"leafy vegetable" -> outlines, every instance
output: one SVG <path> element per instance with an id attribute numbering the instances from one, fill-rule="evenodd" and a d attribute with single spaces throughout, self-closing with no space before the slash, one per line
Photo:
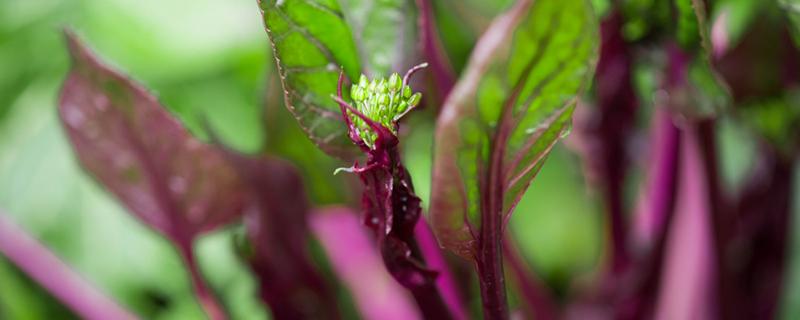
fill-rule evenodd
<path id="1" fill-rule="evenodd" d="M 559 138 L 569 130 L 571 116 L 578 95 L 591 77 L 597 54 L 597 25 L 589 1 L 540 0 L 536 1 L 520 1 L 508 12 L 495 20 L 478 42 L 464 74 L 446 100 L 436 129 L 431 208 L 432 224 L 441 244 L 456 253 L 475 262 L 480 281 L 485 318 L 508 318 L 502 262 L 501 243 L 506 221 L 541 166 L 542 161 Z"/>
<path id="2" fill-rule="evenodd" d="M 118 73 L 102 65 L 74 35 L 68 32 L 67 37 L 73 60 L 73 67 L 65 82 L 61 95 L 59 111 L 69 137 L 84 168 L 111 191 L 127 207 L 144 222 L 178 243 L 190 241 L 203 232 L 212 230 L 238 218 L 244 201 L 243 188 L 233 168 L 227 165 L 220 151 L 194 138 L 143 88 L 133 83 Z"/>
<path id="3" fill-rule="evenodd" d="M 333 291 L 313 263 L 308 248 L 310 234 L 308 219 L 310 207 L 300 175 L 292 165 L 275 158 L 260 158 L 238 155 L 231 151 L 227 153 L 227 158 L 236 169 L 249 188 L 250 205 L 245 216 L 245 224 L 251 247 L 250 253 L 246 257 L 259 281 L 261 299 L 270 306 L 273 316 L 278 319 L 334 319 L 340 316 Z"/>
<path id="4" fill-rule="evenodd" d="M 505 220 L 538 170 L 542 161 L 557 140 L 568 131 L 576 97 L 585 86 L 592 73 L 597 53 L 597 26 L 589 2 L 583 1 L 540 0 L 535 2 L 521 1 L 510 11 L 496 20 L 479 41 L 464 74 L 448 98 L 437 126 L 431 213 L 434 229 L 442 245 L 471 260 L 475 257 L 478 239 L 475 227 L 480 226 L 480 215 L 494 215 Z"/>
<path id="5" fill-rule="evenodd" d="M 112 193 L 137 217 L 175 243 L 190 270 L 198 297 L 212 319 L 224 319 L 225 315 L 203 282 L 192 253 L 193 241 L 201 233 L 213 230 L 238 218 L 245 200 L 243 187 L 234 170 L 228 166 L 219 150 L 194 138 L 144 89 L 104 65 L 71 33 L 67 31 L 67 40 L 74 65 L 64 84 L 59 104 L 59 113 L 69 138 L 83 167 Z"/>
<path id="6" fill-rule="evenodd" d="M 376 77 L 406 68 L 413 63 L 416 37 L 416 32 L 413 6 L 411 1 L 403 0 L 342 0 L 341 2 L 345 17 L 354 34 L 362 66 L 368 76 Z"/>
<path id="7" fill-rule="evenodd" d="M 335 1 L 259 0 L 267 32 L 272 43 L 286 98 L 287 105 L 311 139 L 326 152 L 335 156 L 346 158 L 354 155 L 355 148 L 347 140 L 346 129 L 338 116 L 336 104 L 329 97 L 335 93 L 336 76 L 341 66 L 349 79 L 356 79 L 360 71 L 373 76 L 382 75 L 408 66 L 413 58 L 412 53 L 416 38 L 413 21 L 413 12 L 408 1 L 396 0 L 353 0 L 343 1 L 341 6 Z"/>
<path id="8" fill-rule="evenodd" d="M 336 79 L 341 66 L 353 80 L 361 69 L 356 47 L 351 31 L 337 2 L 333 1 L 259 0 L 267 32 L 271 41 L 283 87 L 287 106 L 312 140 L 326 152 L 333 155 L 346 157 L 353 154 L 353 146 L 347 139 L 346 128 L 339 118 L 337 104 L 329 98 L 336 92 Z"/>

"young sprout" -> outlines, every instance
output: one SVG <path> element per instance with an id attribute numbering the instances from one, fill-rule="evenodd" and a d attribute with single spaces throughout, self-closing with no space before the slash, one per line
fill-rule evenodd
<path id="1" fill-rule="evenodd" d="M 409 76 L 419 69 L 426 67 L 428 63 L 423 63 L 409 70 L 403 79 L 397 72 L 387 78 L 369 79 L 363 73 L 350 89 L 350 94 L 354 108 L 368 118 L 380 124 L 396 135 L 397 131 L 397 122 L 407 113 L 419 105 L 422 96 L 420 92 L 414 93 L 408 82 Z M 373 148 L 378 135 L 362 118 L 348 111 L 348 114 L 357 134 L 369 148 Z"/>

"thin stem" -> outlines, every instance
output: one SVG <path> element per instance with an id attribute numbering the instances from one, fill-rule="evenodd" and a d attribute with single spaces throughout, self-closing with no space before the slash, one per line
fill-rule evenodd
<path id="1" fill-rule="evenodd" d="M 655 110 L 650 141 L 651 151 L 649 160 L 647 189 L 643 193 L 637 214 L 637 226 L 639 230 L 639 237 L 643 239 L 648 243 L 657 242 L 664 232 L 666 222 L 673 209 L 676 189 L 679 156 L 680 132 L 673 122 L 670 112 L 664 106 Z"/>
<path id="2" fill-rule="evenodd" d="M 558 319 L 558 308 L 552 297 L 548 294 L 547 290 L 533 273 L 529 272 L 529 268 L 510 235 L 506 235 L 503 247 L 504 257 L 509 266 L 519 288 L 520 293 L 526 304 L 530 309 L 531 316 L 537 319 L 545 320 Z"/>
<path id="3" fill-rule="evenodd" d="M 13 223 L 5 212 L 0 209 L 0 253 L 5 256 L 32 279 L 38 283 L 81 318 L 92 320 L 119 319 L 136 319 L 137 317 L 122 307 L 73 270 L 48 249 L 25 231 Z"/>
<path id="4" fill-rule="evenodd" d="M 439 272 L 436 282 L 436 285 L 442 296 L 454 319 L 464 320 L 468 318 L 467 310 L 462 299 L 454 278 L 438 244 L 427 222 L 422 216 L 415 227 L 415 236 L 418 242 L 422 254 L 425 258 L 431 268 Z"/>
<path id="5" fill-rule="evenodd" d="M 728 274 L 726 269 L 725 256 L 725 245 L 729 236 L 725 205 L 722 200 L 718 169 L 717 151 L 715 137 L 715 124 L 713 120 L 705 120 L 692 124 L 700 151 L 700 155 L 704 171 L 704 177 L 706 181 L 712 230 L 712 247 L 714 251 L 714 270 L 717 299 L 718 300 L 716 313 L 727 320 L 735 316 L 728 303 L 736 303 L 736 295 L 731 282 L 727 281 Z"/>
<path id="6" fill-rule="evenodd" d="M 226 320 L 227 317 L 221 305 L 217 300 L 209 289 L 208 285 L 203 277 L 192 250 L 192 246 L 190 241 L 177 241 L 179 254 L 184 262 L 189 272 L 194 291 L 199 303 L 211 320 Z"/>

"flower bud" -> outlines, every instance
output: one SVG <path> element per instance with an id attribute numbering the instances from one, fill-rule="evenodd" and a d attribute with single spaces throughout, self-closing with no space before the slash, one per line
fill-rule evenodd
<path id="1" fill-rule="evenodd" d="M 368 86 L 369 82 L 367 77 L 363 74 L 361 74 L 358 85 L 359 86 L 363 88 L 365 88 Z"/>
<path id="2" fill-rule="evenodd" d="M 408 100 L 408 105 L 413 108 L 414 107 L 416 107 L 419 103 L 421 99 L 422 96 L 420 92 L 413 94 Z"/>
<path id="3" fill-rule="evenodd" d="M 400 75 L 397 73 L 393 73 L 390 77 L 388 81 L 388 85 L 390 90 L 394 92 L 398 91 L 400 90 L 402 85 Z"/>
<path id="4" fill-rule="evenodd" d="M 405 101 L 401 101 L 398 105 L 397 109 L 397 113 L 399 114 L 405 111 L 408 107 L 408 103 Z"/>
<path id="5" fill-rule="evenodd" d="M 411 97 L 412 93 L 412 91 L 410 87 L 408 86 L 404 86 L 403 89 L 403 98 L 408 99 Z"/>

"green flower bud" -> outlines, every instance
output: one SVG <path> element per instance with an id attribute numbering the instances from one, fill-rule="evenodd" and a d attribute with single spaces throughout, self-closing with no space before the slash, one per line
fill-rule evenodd
<path id="1" fill-rule="evenodd" d="M 367 77 L 363 74 L 361 74 L 358 85 L 363 88 L 366 88 L 369 83 L 369 81 Z"/>
<path id="2" fill-rule="evenodd" d="M 403 112 L 405 112 L 408 107 L 408 103 L 406 101 L 402 101 L 398 104 L 397 109 L 397 113 L 399 114 Z"/>
<path id="3" fill-rule="evenodd" d="M 378 85 L 377 90 L 379 93 L 383 93 L 384 94 L 388 92 L 388 88 L 386 84 L 382 79 L 381 81 Z"/>
<path id="4" fill-rule="evenodd" d="M 397 73 L 393 73 L 389 78 L 388 83 L 389 89 L 393 92 L 399 91 L 400 90 L 402 85 L 400 75 Z"/>
<path id="5" fill-rule="evenodd" d="M 409 99 L 411 97 L 412 93 L 412 91 L 410 87 L 408 86 L 404 86 L 403 89 L 403 96 L 405 99 Z"/>
<path id="6" fill-rule="evenodd" d="M 419 103 L 421 99 L 422 96 L 421 93 L 414 93 L 408 100 L 408 105 L 412 107 L 416 107 Z"/>
<path id="7" fill-rule="evenodd" d="M 388 95 L 381 95 L 380 104 L 383 106 L 388 106 L 390 99 Z"/>

